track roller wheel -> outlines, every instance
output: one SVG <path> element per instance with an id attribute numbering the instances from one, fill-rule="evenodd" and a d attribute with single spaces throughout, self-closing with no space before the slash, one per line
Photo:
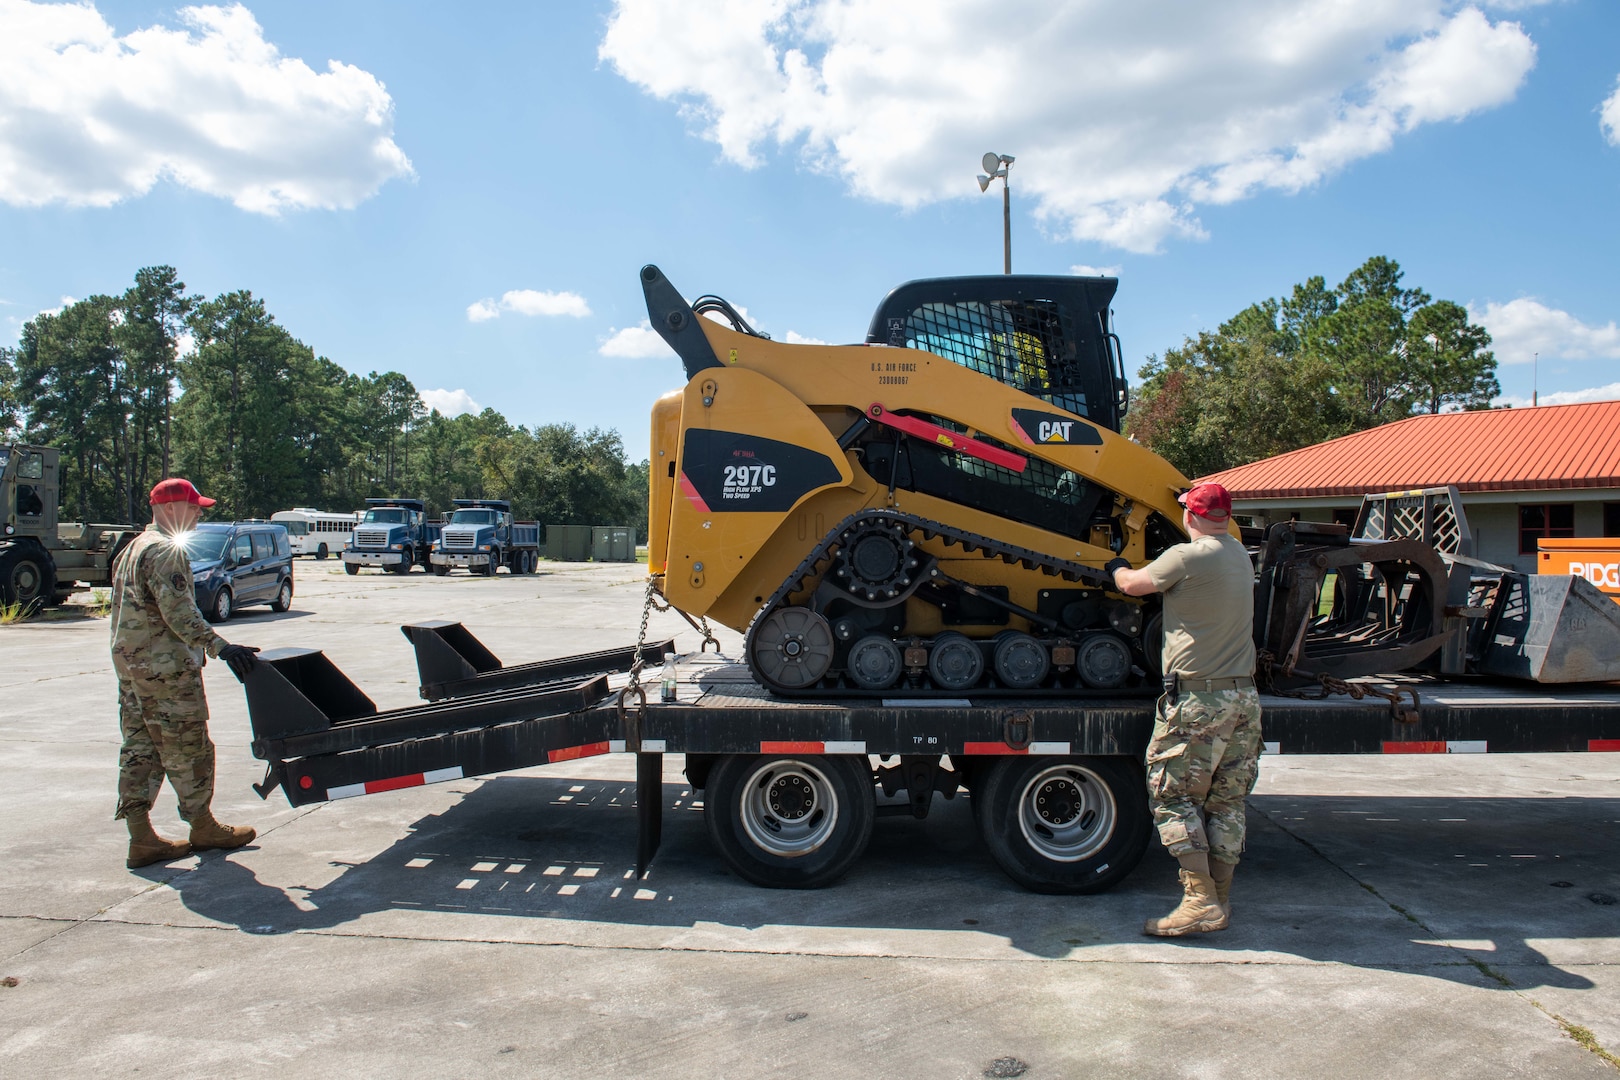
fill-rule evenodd
<path id="1" fill-rule="evenodd" d="M 982 836 L 994 859 L 1013 880 L 1034 892 L 1061 894 L 1096 893 L 1112 887 L 1132 871 L 1145 850 L 1152 830 L 1141 764 L 1125 757 L 1005 757 L 992 764 L 976 781 L 972 793 Z"/>
<path id="2" fill-rule="evenodd" d="M 707 778 L 704 815 L 709 834 L 728 864 L 745 880 L 764 887 L 809 889 L 829 885 L 844 875 L 866 850 L 871 836 L 875 811 L 874 785 L 867 760 L 855 755 L 813 756 L 774 756 L 730 755 L 720 761 Z"/>
<path id="3" fill-rule="evenodd" d="M 937 635 L 928 660 L 928 672 L 935 685 L 941 689 L 956 691 L 965 690 L 975 686 L 983 675 L 984 657 L 977 644 L 965 635 L 954 631 Z"/>
<path id="4" fill-rule="evenodd" d="M 999 682 L 1006 687 L 1017 689 L 1030 689 L 1039 686 L 1045 679 L 1050 669 L 1050 658 L 1047 648 L 1031 635 L 1016 631 L 1008 631 L 997 635 L 994 651 L 994 671 Z"/>
<path id="5" fill-rule="evenodd" d="M 850 679 L 863 689 L 878 691 L 894 686 L 899 680 L 904 670 L 903 654 L 898 646 L 889 638 L 875 634 L 862 637 L 849 651 L 847 665 Z"/>

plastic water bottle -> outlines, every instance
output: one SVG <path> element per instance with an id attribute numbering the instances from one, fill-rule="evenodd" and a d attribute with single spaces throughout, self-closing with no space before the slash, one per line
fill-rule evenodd
<path id="1" fill-rule="evenodd" d="M 672 702 L 677 700 L 677 668 L 675 655 L 671 654 L 665 657 L 662 669 L 660 682 L 661 686 L 661 701 L 666 702 Z"/>

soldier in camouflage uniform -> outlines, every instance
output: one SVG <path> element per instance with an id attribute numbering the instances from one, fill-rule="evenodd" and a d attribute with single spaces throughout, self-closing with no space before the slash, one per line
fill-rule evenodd
<path id="1" fill-rule="evenodd" d="M 1175 546 L 1144 568 L 1134 571 L 1123 558 L 1107 565 L 1121 591 L 1134 596 L 1163 593 L 1165 695 L 1160 698 L 1146 761 L 1150 803 L 1162 844 L 1180 861 L 1184 898 L 1170 916 L 1147 920 L 1143 932 L 1163 937 L 1224 929 L 1230 921 L 1230 885 L 1245 844 L 1245 800 L 1255 785 L 1262 748 L 1259 698 L 1253 679 L 1256 654 L 1252 636 L 1253 569 L 1244 546 L 1230 534 L 1231 499 L 1225 488 L 1213 483 L 1197 485 L 1182 496 L 1183 524 L 1192 540 Z"/>
<path id="2" fill-rule="evenodd" d="M 213 504 L 184 479 L 167 479 L 152 490 L 153 524 L 125 548 L 114 563 L 111 617 L 111 652 L 118 683 L 122 736 L 116 817 L 126 820 L 131 837 L 127 865 L 132 868 L 183 857 L 194 850 L 240 847 L 255 838 L 254 829 L 219 824 L 211 814 L 215 753 L 207 728 L 208 713 L 200 671 L 207 655 L 223 659 L 240 678 L 254 665 L 255 648 L 230 644 L 212 630 L 196 607 L 190 559 L 182 537 L 196 525 L 202 508 Z M 181 815 L 190 825 L 189 843 L 170 841 L 155 833 L 148 817 L 165 775 L 176 792 Z"/>

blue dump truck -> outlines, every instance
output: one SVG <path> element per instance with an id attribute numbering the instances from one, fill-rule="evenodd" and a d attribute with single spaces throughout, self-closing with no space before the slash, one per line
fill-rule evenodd
<path id="1" fill-rule="evenodd" d="M 539 525 L 534 522 L 514 522 L 510 502 L 502 500 L 479 500 L 453 499 L 456 510 L 431 548 L 429 558 L 433 574 L 444 576 L 457 566 L 492 577 L 502 565 L 514 574 L 530 574 L 536 569 L 539 557 Z"/>
<path id="2" fill-rule="evenodd" d="M 429 566 L 430 552 L 442 526 L 427 519 L 425 503 L 419 499 L 391 498 L 368 498 L 368 508 L 355 528 L 342 554 L 346 573 L 357 574 L 362 566 L 373 566 L 397 573 L 408 573 L 413 565 Z"/>

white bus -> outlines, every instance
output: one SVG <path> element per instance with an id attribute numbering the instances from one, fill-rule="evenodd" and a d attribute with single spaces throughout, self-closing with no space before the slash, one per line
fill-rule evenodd
<path id="1" fill-rule="evenodd" d="M 289 535 L 293 555 L 312 555 L 318 559 L 324 559 L 329 555 L 339 555 L 347 544 L 359 516 L 353 513 L 340 513 L 326 512 L 310 508 L 297 508 L 273 513 L 271 521 L 284 525 Z"/>

